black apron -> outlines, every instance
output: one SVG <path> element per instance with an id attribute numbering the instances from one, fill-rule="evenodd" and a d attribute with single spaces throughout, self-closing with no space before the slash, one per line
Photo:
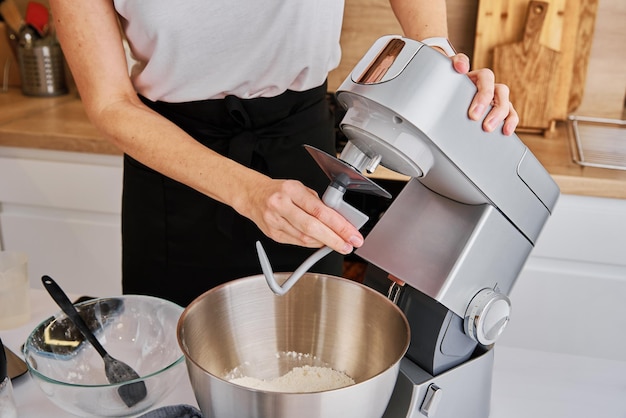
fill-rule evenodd
<path id="1" fill-rule="evenodd" d="M 254 245 L 258 239 L 262 242 L 275 271 L 291 272 L 315 250 L 277 243 L 266 237 L 253 222 L 241 216 L 228 206 L 220 203 L 189 187 L 162 175 L 125 155 L 122 218 L 123 256 L 123 292 L 127 294 L 147 294 L 171 300 L 184 306 L 207 290 L 230 280 L 262 273 Z M 223 99 L 181 103 L 152 102 L 142 97 L 144 103 L 179 126 L 202 144 L 244 165 L 277 179 L 297 179 L 322 195 L 330 181 L 301 145 L 309 144 L 335 155 L 334 120 L 328 106 L 325 85 L 303 92 L 288 91 L 274 98 L 239 99 L 231 95 Z M 310 271 L 341 276 L 343 255 L 332 253 L 314 266 Z"/>

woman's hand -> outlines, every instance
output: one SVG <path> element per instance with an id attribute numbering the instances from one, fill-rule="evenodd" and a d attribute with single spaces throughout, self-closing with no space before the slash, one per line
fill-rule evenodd
<path id="1" fill-rule="evenodd" d="M 255 182 L 255 187 L 250 191 L 242 205 L 240 213 L 249 218 L 269 237 L 278 242 L 314 248 L 326 245 L 343 254 L 349 254 L 354 248 L 362 245 L 363 237 L 353 225 L 337 212 L 324 204 L 315 191 L 294 180 L 275 180 L 267 178 L 263 182 Z"/>
<path id="2" fill-rule="evenodd" d="M 473 120 L 479 120 L 484 117 L 482 128 L 488 132 L 492 131 L 504 120 L 504 124 L 502 130 L 504 135 L 511 135 L 514 131 L 519 121 L 518 115 L 509 99 L 509 89 L 507 85 L 495 83 L 495 77 L 493 72 L 488 69 L 482 69 L 470 71 L 470 62 L 468 57 L 464 54 L 457 54 L 451 58 L 456 71 L 462 74 L 467 74 L 477 87 L 478 90 L 469 108 L 469 117 Z M 484 115 L 490 106 L 492 107 L 488 114 Z"/>

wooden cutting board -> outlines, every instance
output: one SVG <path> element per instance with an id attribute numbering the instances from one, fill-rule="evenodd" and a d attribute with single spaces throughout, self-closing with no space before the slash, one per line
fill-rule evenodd
<path id="1" fill-rule="evenodd" d="M 17 58 L 9 42 L 8 28 L 4 22 L 0 22 L 0 70 L 3 70 L 0 74 L 0 90 L 5 84 L 10 87 L 20 87 L 20 71 L 17 62 Z"/>
<path id="2" fill-rule="evenodd" d="M 574 112 L 581 104 L 586 83 L 587 73 L 592 46 L 592 42 L 595 31 L 595 26 L 598 10 L 598 0 L 579 0 L 578 26 L 575 38 L 575 50 L 573 59 L 572 78 L 570 88 L 568 107 L 568 114 Z"/>
<path id="3" fill-rule="evenodd" d="M 553 119 L 552 114 L 554 95 L 545 93 L 557 91 L 559 78 L 557 72 L 560 60 L 560 53 L 539 43 L 549 7 L 549 3 L 541 1 L 530 1 L 528 8 L 522 41 L 496 46 L 493 55 L 493 70 L 498 77 L 498 81 L 507 84 L 511 90 L 511 100 L 514 104 L 520 116 L 520 126 L 526 129 L 539 130 L 549 129 Z"/>
<path id="4" fill-rule="evenodd" d="M 559 52 L 560 57 L 557 69 L 557 79 L 552 91 L 544 91 L 540 97 L 532 99 L 545 102 L 550 94 L 549 120 L 565 120 L 579 105 L 584 91 L 587 67 L 594 29 L 598 0 L 545 0 L 549 5 L 538 42 L 543 46 Z M 518 42 L 523 36 L 529 0 L 480 0 L 477 16 L 475 43 L 472 64 L 474 68 L 494 68 L 493 55 L 496 46 Z M 501 74 L 496 73 L 496 80 L 499 82 Z M 549 128 L 553 124 L 546 122 L 545 125 Z M 525 130 L 522 125 L 519 130 Z M 532 83 L 532 78 L 527 82 Z"/>

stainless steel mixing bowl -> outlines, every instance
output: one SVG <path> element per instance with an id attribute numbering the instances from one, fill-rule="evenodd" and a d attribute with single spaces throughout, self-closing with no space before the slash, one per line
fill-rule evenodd
<path id="1" fill-rule="evenodd" d="M 236 280 L 206 292 L 188 306 L 179 320 L 177 332 L 179 344 L 185 356 L 192 387 L 201 410 L 206 417 L 320 418 L 329 417 L 380 418 L 385 410 L 396 382 L 400 361 L 408 347 L 410 339 L 408 322 L 401 310 L 384 296 L 367 287 L 343 278 L 307 273 L 284 296 L 277 296 L 271 291 L 262 275 Z M 328 391 L 291 393 L 257 390 L 231 383 L 227 379 L 244 376 L 270 380 L 285 374 L 294 367 L 305 364 L 329 367 L 345 373 L 354 379 L 354 385 Z M 281 275 L 280 282 L 288 276 Z"/>

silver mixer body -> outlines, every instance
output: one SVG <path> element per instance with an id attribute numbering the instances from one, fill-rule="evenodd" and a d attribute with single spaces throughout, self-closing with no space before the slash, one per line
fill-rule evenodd
<path id="1" fill-rule="evenodd" d="M 385 416 L 396 417 L 478 418 L 489 416 L 494 344 L 508 322 L 511 307 L 508 296 L 559 196 L 559 189 L 548 173 L 518 137 L 482 131 L 482 121 L 469 120 L 468 109 L 476 89 L 468 77 L 457 73 L 448 58 L 417 41 L 395 36 L 379 38 L 336 92 L 337 99 L 347 110 L 340 126 L 350 141 L 339 158 L 359 171 L 374 171 L 379 164 L 408 176 L 410 180 L 369 234 L 357 254 L 372 265 L 366 284 L 384 289 L 391 288 L 390 294 L 406 315 L 411 327 L 411 345 L 401 364 L 400 376 Z"/>

